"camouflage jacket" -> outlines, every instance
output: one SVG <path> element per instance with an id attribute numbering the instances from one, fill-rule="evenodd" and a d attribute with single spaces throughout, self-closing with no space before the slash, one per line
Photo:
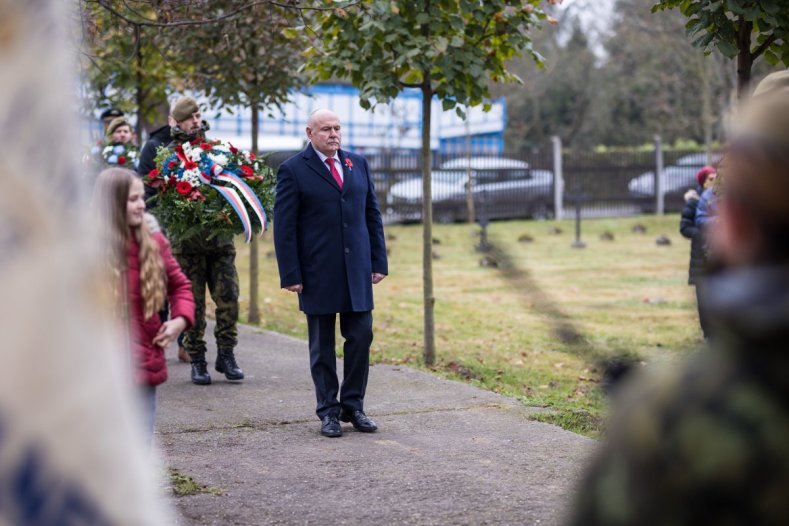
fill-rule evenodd
<path id="1" fill-rule="evenodd" d="M 706 297 L 717 338 L 712 348 L 694 356 L 679 371 L 622 389 L 619 408 L 609 430 L 609 434 L 580 487 L 569 523 L 577 525 L 644 525 L 789 524 L 789 267 L 751 269 L 728 273 L 709 280 Z"/>

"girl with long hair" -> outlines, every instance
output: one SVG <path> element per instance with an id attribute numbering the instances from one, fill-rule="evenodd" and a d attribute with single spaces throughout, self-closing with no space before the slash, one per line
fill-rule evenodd
<path id="1" fill-rule="evenodd" d="M 152 436 L 155 417 L 155 400 L 156 386 L 167 380 L 167 370 L 164 350 L 183 331 L 194 324 L 194 303 L 190 282 L 183 273 L 171 253 L 169 245 L 152 216 L 145 214 L 144 189 L 141 179 L 132 171 L 121 168 L 110 168 L 99 173 L 94 192 L 94 208 L 104 232 L 108 269 L 113 277 L 113 285 L 119 311 L 129 332 L 130 364 L 135 383 L 139 386 L 146 416 L 148 438 Z M 166 299 L 170 304 L 170 319 L 163 322 L 158 313 L 164 306 Z"/>

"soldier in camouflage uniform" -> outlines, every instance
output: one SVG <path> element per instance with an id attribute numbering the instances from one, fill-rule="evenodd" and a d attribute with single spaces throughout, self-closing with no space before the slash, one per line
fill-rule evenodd
<path id="1" fill-rule="evenodd" d="M 241 380 L 245 377 L 237 363 L 234 352 L 237 342 L 237 323 L 239 311 L 239 285 L 235 262 L 235 249 L 232 237 L 215 236 L 209 240 L 207 232 L 187 242 L 173 244 L 172 251 L 186 275 L 190 279 L 196 306 L 194 327 L 184 333 L 183 345 L 191 360 L 191 378 L 193 383 L 206 386 L 212 382 L 207 367 L 204 334 L 206 326 L 205 316 L 207 287 L 216 306 L 215 314 L 216 324 L 214 331 L 218 352 L 214 368 L 229 380 Z M 209 125 L 201 119 L 198 103 L 191 97 L 182 97 L 172 106 L 169 118 L 173 142 L 169 146 L 204 137 Z"/>
<path id="2" fill-rule="evenodd" d="M 718 224 L 711 233 L 712 255 L 724 265 L 724 270 L 708 281 L 705 294 L 714 331 L 713 348 L 692 357 L 677 373 L 643 382 L 620 391 L 620 409 L 609 429 L 609 435 L 581 485 L 569 523 L 575 525 L 789 525 L 789 234 L 789 70 L 766 77 L 740 112 L 723 171 Z"/>

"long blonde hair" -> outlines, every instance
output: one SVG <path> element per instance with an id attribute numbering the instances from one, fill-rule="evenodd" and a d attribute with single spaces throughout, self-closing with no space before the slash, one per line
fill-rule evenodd
<path id="1" fill-rule="evenodd" d="M 127 210 L 130 188 L 137 175 L 128 169 L 118 168 L 110 168 L 101 172 L 97 179 L 94 191 L 93 204 L 101 225 L 108 254 L 108 262 L 112 271 L 122 280 L 127 270 L 127 255 L 132 236 L 139 246 L 140 282 L 144 319 L 147 319 L 164 307 L 167 287 L 164 264 L 157 241 L 153 238 L 145 221 L 140 225 L 131 227 L 128 223 Z M 121 300 L 128 301 L 128 297 Z"/>

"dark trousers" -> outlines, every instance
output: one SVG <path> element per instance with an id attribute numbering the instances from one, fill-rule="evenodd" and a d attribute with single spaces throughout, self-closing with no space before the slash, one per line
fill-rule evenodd
<path id="1" fill-rule="evenodd" d="M 321 419 L 329 414 L 339 415 L 341 408 L 351 411 L 356 410 L 363 411 L 363 403 L 367 384 L 369 365 L 369 350 L 373 339 L 372 324 L 372 312 L 340 312 L 340 333 L 345 340 L 343 361 L 344 375 L 341 390 L 337 379 L 335 344 L 336 314 L 320 315 L 307 315 L 310 359 L 310 368 L 315 388 L 317 403 L 316 414 Z M 338 403 L 337 396 L 339 391 L 340 397 Z"/>
<path id="2" fill-rule="evenodd" d="M 695 285 L 697 304 L 698 314 L 700 327 L 701 327 L 704 339 L 707 340 L 710 338 L 709 317 L 706 311 L 704 302 L 703 281 L 698 281 Z"/>

